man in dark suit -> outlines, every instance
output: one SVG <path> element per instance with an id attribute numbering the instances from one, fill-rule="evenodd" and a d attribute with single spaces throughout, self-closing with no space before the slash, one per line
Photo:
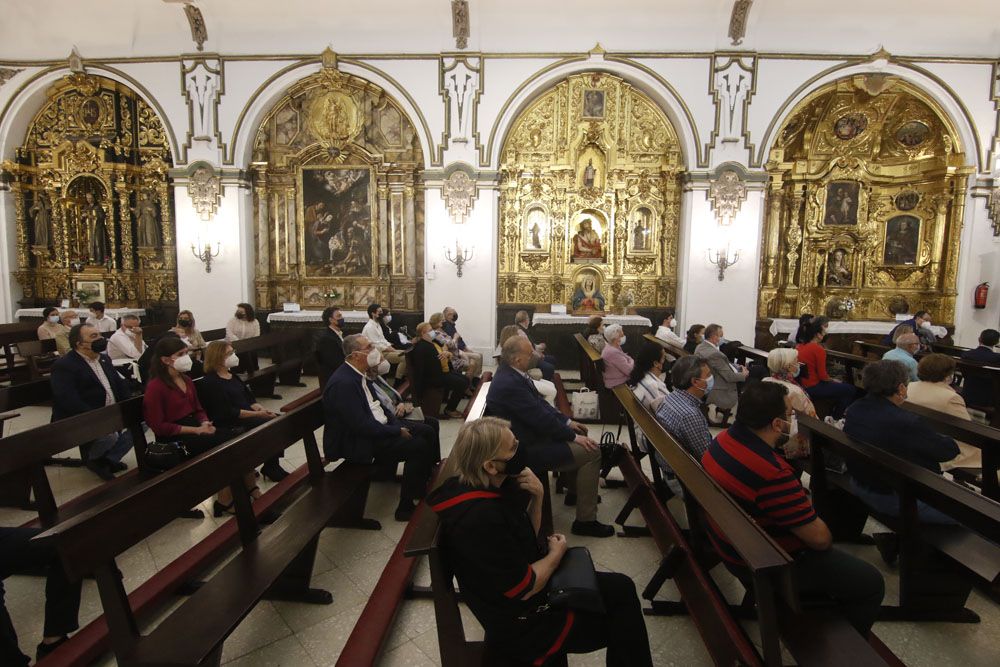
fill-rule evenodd
<path id="1" fill-rule="evenodd" d="M 329 378 L 344 362 L 343 341 L 344 337 L 343 330 L 344 322 L 341 311 L 334 307 L 327 307 L 322 314 L 322 320 L 325 327 L 318 335 L 315 342 L 315 354 L 318 366 L 319 387 L 324 387 Z"/>
<path id="2" fill-rule="evenodd" d="M 936 337 L 930 328 L 932 323 L 931 316 L 928 311 L 920 310 L 915 313 L 913 318 L 899 323 L 887 334 L 883 338 L 881 342 L 886 346 L 895 346 L 895 334 L 899 328 L 905 326 L 911 328 L 918 337 L 923 349 L 929 350 L 932 343 L 936 342 Z"/>
<path id="3" fill-rule="evenodd" d="M 324 433 L 324 455 L 331 461 L 342 458 L 355 463 L 375 463 L 380 466 L 404 461 L 404 472 L 399 504 L 394 514 L 397 521 L 408 521 L 417 503 L 425 494 L 433 469 L 439 458 L 436 444 L 420 434 L 411 432 L 392 411 L 384 408 L 377 398 L 377 393 L 366 376 L 370 368 L 379 366 L 383 357 L 364 335 L 351 335 L 344 339 L 345 362 L 332 374 L 323 391 L 323 405 L 326 418 Z"/>
<path id="4" fill-rule="evenodd" d="M 1000 353 L 994 351 L 994 347 L 1000 342 L 1000 331 L 993 329 L 986 329 L 979 335 L 979 347 L 962 352 L 961 359 L 981 364 L 1000 367 Z M 967 405 L 983 407 L 993 405 L 996 398 L 992 394 L 992 385 L 988 379 L 968 376 L 964 380 L 962 393 Z"/>
<path id="5" fill-rule="evenodd" d="M 597 520 L 598 486 L 601 463 L 601 456 L 598 444 L 588 437 L 586 427 L 567 418 L 544 400 L 525 373 L 529 367 L 533 351 L 530 341 L 521 336 L 513 336 L 504 343 L 501 352 L 501 364 L 493 378 L 487 395 L 486 406 L 487 414 L 509 420 L 512 431 L 526 453 L 528 467 L 538 470 L 575 470 L 567 497 L 567 505 L 576 502 L 576 519 L 571 527 L 574 534 L 597 537 L 607 537 L 615 534 L 612 527 Z"/>
<path id="6" fill-rule="evenodd" d="M 554 356 L 546 354 L 546 343 L 541 343 L 535 344 L 533 340 L 528 333 L 530 324 L 529 314 L 522 309 L 515 314 L 515 324 L 523 330 L 525 336 L 531 343 L 534 355 L 537 360 L 537 367 L 541 372 L 544 379 L 552 381 L 554 376 L 557 361 Z"/>
<path id="7" fill-rule="evenodd" d="M 68 338 L 71 350 L 54 364 L 50 378 L 53 396 L 52 422 L 77 415 L 127 399 L 131 395 L 128 386 L 106 355 L 102 354 L 107 347 L 108 342 L 93 325 L 81 324 L 71 328 Z M 120 461 L 133 445 L 131 433 L 126 430 L 119 433 L 112 433 L 96 440 L 81 448 L 85 455 L 87 468 L 105 480 L 113 479 L 114 473 L 126 470 L 128 465 Z"/>

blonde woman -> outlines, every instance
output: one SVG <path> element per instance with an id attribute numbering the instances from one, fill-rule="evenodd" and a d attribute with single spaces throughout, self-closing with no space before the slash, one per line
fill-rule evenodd
<path id="1" fill-rule="evenodd" d="M 764 378 L 764 381 L 776 382 L 786 387 L 794 410 L 802 412 L 812 417 L 817 417 L 814 405 L 808 395 L 796 379 L 799 374 L 800 366 L 797 350 L 792 348 L 776 348 L 768 353 L 768 366 L 771 376 Z M 786 456 L 793 457 L 804 456 L 809 453 L 809 442 L 805 436 L 796 432 L 795 443 L 785 447 Z"/>
<path id="2" fill-rule="evenodd" d="M 176 326 L 172 329 L 187 346 L 192 358 L 200 359 L 203 351 L 206 346 L 206 342 L 197 328 L 196 329 L 195 319 L 192 312 L 188 310 L 183 310 L 178 313 Z"/>
<path id="3" fill-rule="evenodd" d="M 439 515 L 446 538 L 444 542 L 448 558 L 470 609 L 485 629 L 485 639 L 491 648 L 520 662 L 540 664 L 556 656 L 594 651 L 607 647 L 607 665 L 652 666 L 645 623 L 633 580 L 623 574 L 597 571 L 598 584 L 606 611 L 601 613 L 547 606 L 549 583 L 568 548 L 564 534 L 547 535 L 545 548 L 539 547 L 543 486 L 526 464 L 527 455 L 504 420 L 486 417 L 462 425 L 450 455 L 456 472 L 428 496 L 427 503 Z M 531 498 L 527 506 L 514 500 L 527 494 Z"/>

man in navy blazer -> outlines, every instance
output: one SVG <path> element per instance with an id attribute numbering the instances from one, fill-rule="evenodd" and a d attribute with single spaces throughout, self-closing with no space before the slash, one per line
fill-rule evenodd
<path id="1" fill-rule="evenodd" d="M 375 463 L 380 465 L 404 463 L 404 472 L 399 504 L 394 517 L 399 521 L 408 521 L 417 503 L 424 495 L 431 477 L 433 467 L 439 460 L 438 446 L 420 433 L 414 433 L 379 402 L 376 392 L 366 374 L 369 368 L 378 366 L 383 357 L 364 335 L 350 335 L 343 340 L 345 361 L 330 377 L 323 391 L 323 406 L 326 419 L 324 433 L 324 453 L 329 462 L 342 458 L 354 463 Z"/>
<path id="2" fill-rule="evenodd" d="M 575 470 L 566 499 L 567 505 L 576 502 L 576 519 L 572 526 L 573 534 L 607 538 L 615 533 L 612 527 L 597 521 L 598 486 L 601 464 L 601 456 L 598 444 L 588 437 L 586 427 L 567 418 L 544 400 L 526 374 L 533 354 L 532 342 L 521 336 L 513 336 L 505 342 L 501 351 L 501 363 L 491 382 L 486 401 L 486 413 L 509 421 L 512 431 L 526 454 L 527 465 L 537 470 Z"/>
<path id="3" fill-rule="evenodd" d="M 1000 353 L 994 351 L 994 347 L 1000 342 L 1000 331 L 993 329 L 986 329 L 981 332 L 979 339 L 979 347 L 962 352 L 961 359 L 981 364 L 1000 367 Z M 965 378 L 962 391 L 966 404 L 970 406 L 993 406 L 996 397 L 992 396 L 992 385 L 989 380 L 970 376 Z"/>
<path id="4" fill-rule="evenodd" d="M 127 384 L 114 367 L 110 359 L 103 353 L 107 347 L 107 341 L 92 324 L 78 324 L 70 330 L 69 337 L 70 351 L 53 365 L 50 381 L 53 395 L 53 405 L 51 421 L 57 421 L 103 407 L 129 398 L 131 393 Z M 106 481 L 112 479 L 115 472 L 126 471 L 127 465 L 120 461 L 133 446 L 131 433 L 127 430 L 101 437 L 81 448 L 86 457 L 86 467 Z"/>

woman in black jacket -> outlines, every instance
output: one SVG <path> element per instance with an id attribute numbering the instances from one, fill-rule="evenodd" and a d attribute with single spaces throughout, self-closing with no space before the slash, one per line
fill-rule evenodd
<path id="1" fill-rule="evenodd" d="M 524 464 L 524 455 L 506 421 L 491 416 L 463 424 L 449 457 L 457 473 L 429 495 L 426 502 L 440 517 L 445 535 L 444 546 L 468 606 L 484 628 L 489 648 L 526 663 L 541 664 L 554 656 L 570 653 L 587 653 L 607 647 L 606 665 L 640 667 L 652 665 L 645 623 L 633 580 L 623 574 L 597 571 L 598 587 L 605 607 L 604 614 L 569 608 L 548 607 L 549 582 L 567 549 L 566 538 L 558 533 L 547 537 L 545 550 L 539 547 L 543 486 Z M 530 498 L 525 510 L 525 494 Z"/>
<path id="2" fill-rule="evenodd" d="M 416 327 L 418 338 L 411 353 L 414 364 L 413 375 L 415 395 L 420 396 L 428 389 L 443 389 L 445 394 L 444 400 L 445 404 L 444 416 L 452 418 L 462 418 L 457 408 L 469 387 L 469 381 L 467 377 L 453 370 L 450 360 L 452 354 L 433 341 L 431 324 L 424 322 Z"/>

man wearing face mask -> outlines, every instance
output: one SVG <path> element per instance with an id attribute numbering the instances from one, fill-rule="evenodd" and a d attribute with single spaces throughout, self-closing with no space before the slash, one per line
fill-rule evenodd
<path id="1" fill-rule="evenodd" d="M 122 317 L 121 328 L 112 335 L 108 343 L 108 355 L 113 360 L 121 360 L 125 359 L 138 360 L 147 349 L 147 345 L 144 341 L 139 317 L 132 314 L 127 314 Z"/>
<path id="2" fill-rule="evenodd" d="M 377 366 L 370 366 L 367 374 L 375 397 L 387 412 L 393 413 L 412 434 L 420 436 L 433 443 L 437 458 L 440 459 L 439 420 L 432 417 L 424 417 L 421 410 L 403 398 L 383 377 L 389 371 L 389 362 L 383 358 Z M 394 461 L 391 466 L 391 478 L 395 480 L 396 465 Z"/>
<path id="3" fill-rule="evenodd" d="M 319 387 L 323 388 L 333 373 L 344 361 L 343 341 L 344 337 L 343 327 L 344 319 L 340 310 L 335 307 L 327 307 L 322 313 L 321 318 L 325 326 L 323 330 L 317 335 L 315 342 L 315 356 L 318 368 Z"/>
<path id="4" fill-rule="evenodd" d="M 696 348 L 695 355 L 705 359 L 711 368 L 714 379 L 713 387 L 707 398 L 708 403 L 715 406 L 718 410 L 730 410 L 735 407 L 738 399 L 737 384 L 745 382 L 749 374 L 745 368 L 739 365 L 732 364 L 719 347 L 724 339 L 723 326 L 716 324 L 711 324 L 706 327 L 704 334 L 704 339 Z"/>
<path id="5" fill-rule="evenodd" d="M 687 340 L 676 334 L 674 330 L 677 325 L 674 310 L 668 309 L 665 313 L 661 324 L 658 328 L 655 334 L 657 338 L 674 345 L 679 348 L 683 348 Z"/>
<path id="6" fill-rule="evenodd" d="M 666 431 L 693 456 L 699 461 L 712 440 L 707 421 L 701 408 L 704 398 L 713 388 L 714 378 L 707 362 L 699 357 L 691 355 L 677 360 L 671 368 L 671 379 L 674 391 L 667 395 L 656 411 L 656 418 Z M 674 473 L 658 453 L 657 458 L 667 475 L 668 483 L 675 479 Z M 680 486 L 676 485 L 675 494 Z"/>
<path id="7" fill-rule="evenodd" d="M 556 361 L 555 357 L 546 353 L 546 343 L 541 343 L 535 344 L 529 335 L 530 319 L 528 312 L 522 309 L 515 314 L 515 325 L 519 327 L 523 333 L 524 337 L 528 339 L 531 343 L 537 360 L 537 367 L 541 372 L 544 379 L 551 381 L 553 380 L 556 366 Z"/>
<path id="8" fill-rule="evenodd" d="M 918 310 L 911 319 L 900 322 L 887 334 L 882 338 L 882 344 L 886 346 L 892 346 L 897 332 L 900 327 L 909 327 L 918 336 L 921 347 L 927 350 L 931 349 L 931 345 L 938 339 L 931 329 L 932 325 L 932 319 L 930 313 L 925 310 Z"/>
<path id="9" fill-rule="evenodd" d="M 863 636 L 867 636 L 879 613 L 884 593 L 884 582 L 878 570 L 870 564 L 832 547 L 832 536 L 826 524 L 817 514 L 795 471 L 774 449 L 788 438 L 793 412 L 787 390 L 782 384 L 770 382 L 753 382 L 744 389 L 734 425 L 714 438 L 702 459 L 703 467 L 770 536 L 794 559 L 792 574 L 797 589 L 804 595 L 820 596 L 832 600 L 837 610 Z M 741 557 L 709 517 L 706 526 L 711 542 L 728 569 L 749 587 L 751 577 Z"/>
<path id="10" fill-rule="evenodd" d="M 404 465 L 403 481 L 395 517 L 399 521 L 409 521 L 417 502 L 424 496 L 434 465 L 440 460 L 435 444 L 422 436 L 411 432 L 391 410 L 387 410 L 379 401 L 367 374 L 370 368 L 381 363 L 382 355 L 364 335 L 349 335 L 344 340 L 345 363 L 332 374 L 323 391 L 323 405 L 326 418 L 324 433 L 324 454 L 329 461 L 343 459 L 357 463 L 374 463 L 382 467 L 403 461 Z"/>
<path id="11" fill-rule="evenodd" d="M 391 319 L 384 309 L 377 303 L 371 303 L 367 309 L 369 320 L 363 328 L 362 335 L 392 364 L 397 365 L 396 376 L 397 381 L 402 380 L 406 374 L 406 358 L 404 352 L 396 349 L 386 336 L 385 331 Z"/>
<path id="12" fill-rule="evenodd" d="M 50 378 L 53 395 L 52 421 L 57 421 L 127 399 L 131 395 L 127 385 L 104 352 L 108 343 L 92 324 L 75 325 L 69 332 L 68 340 L 73 349 L 54 364 Z M 115 473 L 126 470 L 128 466 L 120 461 L 133 446 L 131 434 L 126 430 L 119 433 L 113 433 L 98 439 L 81 448 L 85 455 L 86 466 L 103 480 L 111 480 Z"/>
<path id="13" fill-rule="evenodd" d="M 89 305 L 89 315 L 86 322 L 96 327 L 100 333 L 108 333 L 113 332 L 119 327 L 115 318 L 105 315 L 105 304 L 96 300 Z"/>

